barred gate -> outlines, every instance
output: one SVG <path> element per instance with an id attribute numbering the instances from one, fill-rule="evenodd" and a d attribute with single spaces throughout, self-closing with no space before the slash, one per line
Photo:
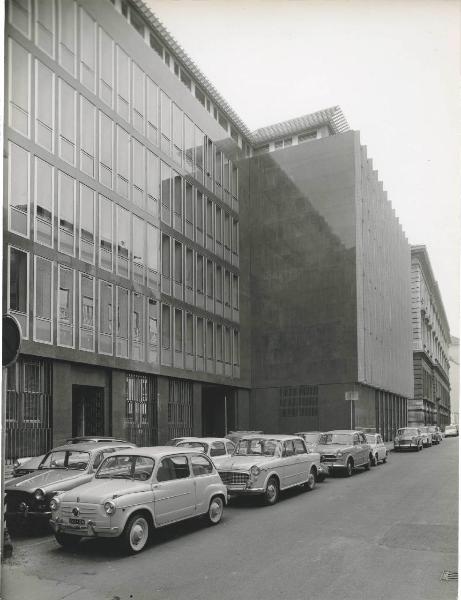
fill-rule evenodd
<path id="1" fill-rule="evenodd" d="M 5 460 L 8 465 L 19 457 L 40 455 L 46 452 L 51 448 L 52 440 L 52 367 L 51 362 L 30 357 L 21 357 L 16 363 L 7 369 L 7 386 L 5 436 Z"/>
<path id="2" fill-rule="evenodd" d="M 180 437 L 185 437 L 192 436 L 193 432 L 193 400 L 192 383 L 179 380 L 170 380 L 169 385 L 168 418 L 168 431 L 169 439 Z"/>
<path id="3" fill-rule="evenodd" d="M 128 373 L 126 379 L 126 409 L 125 434 L 128 440 L 140 446 L 152 446 L 157 445 L 157 433 L 158 429 L 157 424 L 157 391 L 156 378 L 151 376 Z"/>

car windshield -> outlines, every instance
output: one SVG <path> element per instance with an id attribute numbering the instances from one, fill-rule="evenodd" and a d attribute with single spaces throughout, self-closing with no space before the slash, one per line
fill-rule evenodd
<path id="1" fill-rule="evenodd" d="M 418 435 L 418 429 L 414 428 L 404 428 L 398 430 L 397 435 L 402 436 L 406 435 L 410 435 L 413 436 Z"/>
<path id="2" fill-rule="evenodd" d="M 320 444 L 329 445 L 349 445 L 353 444 L 353 435 L 345 433 L 326 433 L 321 436 L 320 440 Z"/>
<path id="3" fill-rule="evenodd" d="M 370 434 L 366 434 L 366 440 L 368 443 L 372 443 L 372 444 L 376 443 L 376 439 L 375 435 Z"/>
<path id="4" fill-rule="evenodd" d="M 154 460 L 149 457 L 126 455 L 114 455 L 106 458 L 102 463 L 96 474 L 95 478 L 102 479 L 131 479 L 144 481 L 150 478 L 152 474 L 154 466 Z"/>
<path id="5" fill-rule="evenodd" d="M 255 439 L 243 439 L 239 441 L 234 454 L 239 456 L 246 455 L 271 456 L 281 456 L 281 442 L 276 439 L 263 439 L 259 438 Z"/>
<path id="6" fill-rule="evenodd" d="M 61 450 L 59 451 L 52 451 L 46 455 L 39 467 L 39 469 L 62 469 L 85 470 L 88 466 L 90 456 L 89 452 L 76 451 L 66 450 L 68 451 Z"/>
<path id="7" fill-rule="evenodd" d="M 174 438 L 170 440 L 164 445 L 169 446 L 177 446 L 178 444 L 183 438 Z"/>
<path id="8" fill-rule="evenodd" d="M 208 449 L 209 445 L 204 442 L 190 441 L 184 441 L 186 442 L 181 442 L 177 444 L 177 447 L 197 448 L 201 449 L 204 453 L 208 453 Z"/>
<path id="9" fill-rule="evenodd" d="M 316 433 L 304 433 L 300 435 L 304 438 L 304 440 L 309 443 L 314 443 L 318 441 L 320 436 L 320 434 Z"/>

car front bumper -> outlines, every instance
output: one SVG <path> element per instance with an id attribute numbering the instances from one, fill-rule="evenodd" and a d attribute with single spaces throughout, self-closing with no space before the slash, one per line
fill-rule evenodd
<path id="1" fill-rule="evenodd" d="M 414 448 L 418 447 L 419 444 L 416 441 L 416 443 L 409 441 L 401 441 L 399 442 L 394 442 L 394 449 Z"/>
<path id="2" fill-rule="evenodd" d="M 80 537 L 117 537 L 121 534 L 122 530 L 120 527 L 114 526 L 105 526 L 94 523 L 91 519 L 84 525 L 75 526 L 68 523 L 58 517 L 54 519 L 50 519 L 50 525 L 55 533 L 62 533 L 79 536 Z"/>

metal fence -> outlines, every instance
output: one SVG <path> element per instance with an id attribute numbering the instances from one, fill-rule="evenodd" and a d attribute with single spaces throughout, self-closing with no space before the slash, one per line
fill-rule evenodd
<path id="1" fill-rule="evenodd" d="M 178 380 L 171 380 L 169 386 L 168 417 L 168 430 L 169 438 L 183 437 L 192 436 L 193 432 L 193 400 L 192 383 Z"/>
<path id="2" fill-rule="evenodd" d="M 128 440 L 140 446 L 152 446 L 157 444 L 157 391 L 156 378 L 151 376 L 141 375 L 134 373 L 128 373 L 126 381 L 127 385 L 126 396 L 126 409 L 125 434 Z"/>

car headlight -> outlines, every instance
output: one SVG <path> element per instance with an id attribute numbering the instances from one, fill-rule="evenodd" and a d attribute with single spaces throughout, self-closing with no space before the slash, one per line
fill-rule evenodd
<path id="1" fill-rule="evenodd" d="M 257 477 L 260 474 L 261 470 L 258 466 L 255 465 L 251 467 L 250 472 L 253 477 Z"/>
<path id="2" fill-rule="evenodd" d="M 51 511 L 57 511 L 59 507 L 60 503 L 60 502 L 59 498 L 55 497 L 53 497 L 50 502 L 50 507 Z"/>
<path id="3" fill-rule="evenodd" d="M 39 488 L 35 491 L 34 495 L 37 501 L 38 500 L 43 500 L 45 497 L 45 493 L 42 489 Z"/>
<path id="4" fill-rule="evenodd" d="M 343 455 L 343 453 L 342 452 L 338 450 L 336 453 L 337 458 L 338 457 L 342 457 Z"/>
<path id="5" fill-rule="evenodd" d="M 106 513 L 106 514 L 111 515 L 115 513 L 116 507 L 113 501 L 106 501 L 104 504 L 104 509 Z"/>
<path id="6" fill-rule="evenodd" d="M 16 469 L 20 466 L 20 464 L 18 460 L 16 459 L 13 463 L 13 468 Z"/>

